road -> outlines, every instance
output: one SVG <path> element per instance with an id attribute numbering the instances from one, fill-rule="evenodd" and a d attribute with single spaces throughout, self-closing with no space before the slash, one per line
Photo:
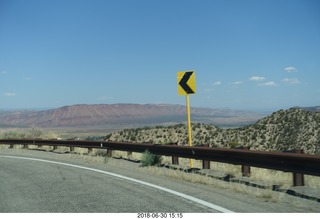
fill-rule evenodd
<path id="1" fill-rule="evenodd" d="M 44 212 L 52 213 L 57 212 L 103 212 L 110 213 L 123 212 L 190 212 L 194 213 L 231 212 L 319 212 L 319 204 L 312 201 L 308 201 L 293 197 L 288 197 L 278 202 L 271 202 L 227 189 L 223 189 L 196 183 L 186 182 L 181 179 L 176 179 L 153 173 L 133 162 L 109 158 L 107 163 L 96 162 L 92 159 L 77 155 L 25 150 L 0 149 L 0 212 L 23 212 L 27 213 Z M 299 203 L 294 206 L 294 202 Z"/>

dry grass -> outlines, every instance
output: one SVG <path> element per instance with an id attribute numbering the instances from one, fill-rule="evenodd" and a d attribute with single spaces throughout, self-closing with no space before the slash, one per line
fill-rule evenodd
<path id="1" fill-rule="evenodd" d="M 273 190 L 266 190 L 247 186 L 242 184 L 234 183 L 227 183 L 223 181 L 216 179 L 197 174 L 193 173 L 188 173 L 181 171 L 157 167 L 147 167 L 147 171 L 154 175 L 164 176 L 178 180 L 185 181 L 193 183 L 197 183 L 204 184 L 211 187 L 234 191 L 239 193 L 252 195 L 252 196 L 263 199 L 264 201 L 273 202 L 280 202 L 283 198 L 285 194 L 272 191 Z"/>
<path id="2" fill-rule="evenodd" d="M 257 168 L 251 167 L 251 172 L 250 179 L 258 181 L 262 181 L 267 184 L 279 185 L 281 188 L 286 189 L 292 186 L 292 173 L 285 172 L 272 170 L 266 169 Z"/>
<path id="3" fill-rule="evenodd" d="M 305 186 L 306 186 L 311 188 L 320 189 L 320 177 L 313 176 L 307 175 L 305 175 Z"/>
<path id="4" fill-rule="evenodd" d="M 251 174 L 250 179 L 254 181 L 262 182 L 268 185 L 277 185 L 283 189 L 287 189 L 292 186 L 292 173 L 266 169 L 251 167 Z M 242 176 L 241 169 L 241 165 L 235 165 L 223 163 L 215 162 L 210 162 L 210 169 L 214 171 L 218 171 L 225 174 L 229 174 L 236 178 Z M 211 178 L 203 176 L 201 176 L 198 174 L 183 173 L 183 172 L 171 170 L 170 176 L 174 178 L 183 178 L 188 176 L 190 182 L 196 181 L 207 185 L 206 181 L 210 182 Z M 140 153 L 133 153 L 129 156 L 127 152 L 119 151 L 113 151 L 113 157 L 137 160 L 141 160 L 142 154 Z M 307 187 L 313 188 L 320 189 L 320 177 L 305 175 L 305 183 Z M 187 167 L 190 166 L 190 159 L 184 158 L 179 158 L 179 165 Z M 168 165 L 172 163 L 172 156 L 162 156 L 162 164 Z M 193 167 L 201 169 L 202 167 L 202 161 L 192 159 Z M 246 188 L 249 186 L 241 185 L 240 188 Z M 224 185 L 226 182 L 220 182 Z M 262 197 L 266 195 L 261 194 Z"/>
<path id="5" fill-rule="evenodd" d="M 0 148 L 1 149 L 9 149 L 9 145 L 2 145 L 1 143 Z"/>

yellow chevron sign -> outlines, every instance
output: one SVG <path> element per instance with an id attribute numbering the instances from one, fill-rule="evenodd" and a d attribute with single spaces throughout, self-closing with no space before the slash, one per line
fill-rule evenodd
<path id="1" fill-rule="evenodd" d="M 177 73 L 178 89 L 178 94 L 181 95 L 195 94 L 196 92 L 196 88 L 195 75 L 194 71 L 182 71 L 184 72 L 179 72 Z"/>

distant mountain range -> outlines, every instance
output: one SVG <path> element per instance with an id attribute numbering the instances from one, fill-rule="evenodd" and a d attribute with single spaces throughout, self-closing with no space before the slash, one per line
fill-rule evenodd
<path id="1" fill-rule="evenodd" d="M 91 105 L 81 104 L 79 105 L 65 106 L 60 108 L 45 110 L 20 110 L 0 111 L 0 127 L 17 127 L 21 128 L 32 127 L 54 128 L 55 127 L 101 127 L 113 125 L 151 125 L 177 123 L 182 123 L 186 121 L 186 107 L 181 105 L 159 104 L 97 104 Z M 198 122 L 217 125 L 218 126 L 240 126 L 254 123 L 268 114 L 241 110 L 202 108 L 191 108 L 191 118 L 192 122 Z"/>
<path id="2" fill-rule="evenodd" d="M 300 109 L 311 112 L 320 112 L 320 106 L 315 106 L 313 107 L 292 107 L 295 108 Z"/>

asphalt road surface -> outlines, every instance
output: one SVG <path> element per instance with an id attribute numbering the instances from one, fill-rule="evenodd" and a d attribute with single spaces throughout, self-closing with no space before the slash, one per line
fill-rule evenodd
<path id="1" fill-rule="evenodd" d="M 196 183 L 187 182 L 153 173 L 139 166 L 139 164 L 128 161 L 110 158 L 107 163 L 96 162 L 76 155 L 26 150 L 0 149 L 0 213 L 13 212 L 35 213 L 40 212 L 48 213 L 61 212 L 99 212 L 103 213 L 130 212 L 185 212 L 200 213 L 223 212 L 319 212 L 319 203 L 285 195 L 283 199 L 276 202 L 271 202 L 242 193 L 238 193 L 229 189 L 223 189 Z"/>

